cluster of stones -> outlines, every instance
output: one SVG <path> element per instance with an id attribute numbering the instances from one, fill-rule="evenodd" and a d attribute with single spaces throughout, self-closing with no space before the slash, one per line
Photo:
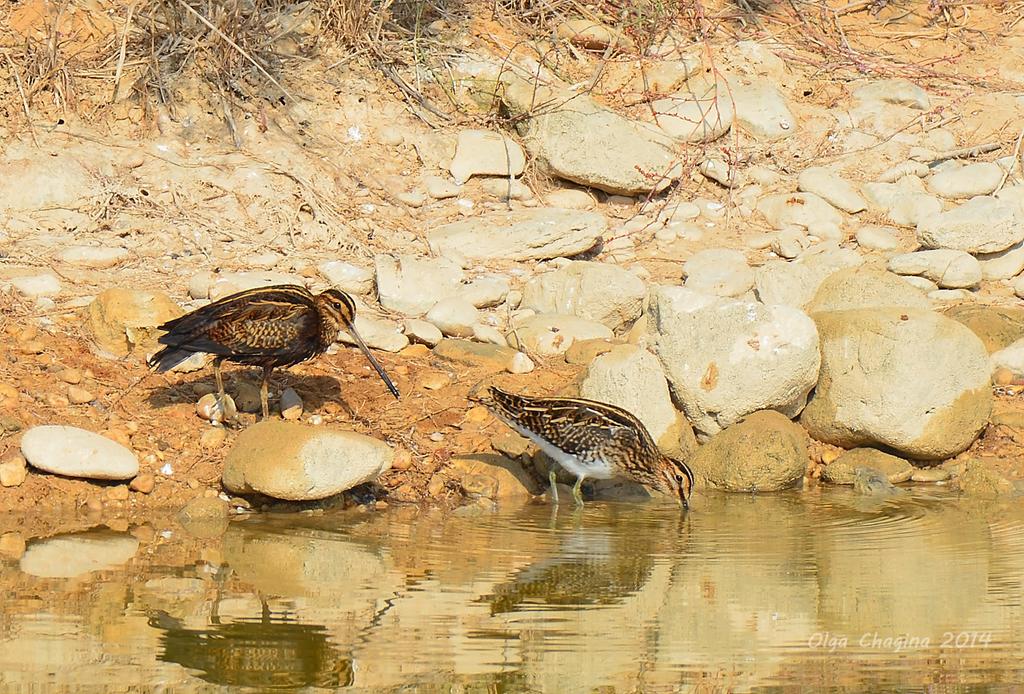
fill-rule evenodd
<path id="1" fill-rule="evenodd" d="M 588 364 L 579 393 L 620 405 L 640 416 L 665 451 L 690 458 L 705 484 L 736 491 L 771 490 L 793 485 L 807 469 L 808 438 L 852 452 L 830 458 L 825 480 L 851 484 L 855 466 L 882 470 L 890 481 L 942 477 L 918 471 L 964 452 L 992 419 L 991 381 L 1024 378 L 1024 331 L 1006 328 L 1022 317 L 980 307 L 973 313 L 956 304 L 978 300 L 979 290 L 1004 285 L 1024 297 L 1024 194 L 1019 161 L 1011 156 L 978 162 L 942 128 L 880 144 L 900 122 L 932 107 L 932 96 L 906 80 L 867 81 L 852 90 L 852 107 L 841 115 L 816 112 L 803 128 L 806 135 L 839 117 L 847 152 L 877 146 L 876 172 L 864 174 L 861 157 L 837 157 L 833 166 L 810 166 L 790 180 L 764 167 L 708 157 L 692 173 L 730 191 L 730 205 L 703 198 L 671 202 L 658 195 L 689 174 L 678 164 L 688 142 L 710 143 L 734 129 L 757 142 L 783 143 L 802 129 L 779 86 L 788 72 L 781 60 L 756 43 L 740 43 L 733 63 L 709 73 L 696 55 L 665 46 L 658 90 L 668 94 L 633 119 L 610 109 L 588 94 L 528 80 L 505 62 L 467 61 L 458 85 L 469 95 L 500 99 L 519 124 L 518 138 L 481 130 L 414 135 L 381 129 L 381 142 L 396 147 L 413 146 L 427 173 L 409 189 L 392 191 L 397 202 L 414 209 L 447 199 L 465 200 L 463 219 L 430 225 L 424 236 L 431 255 L 381 253 L 367 262 L 327 259 L 305 274 L 274 271 L 277 258 L 257 259 L 267 270 L 193 275 L 187 293 L 197 303 L 256 286 L 289 283 L 339 287 L 358 298 L 357 328 L 370 347 L 397 353 L 415 342 L 452 361 L 487 362 L 513 374 L 530 372 L 538 361 L 559 358 Z M 390 465 L 391 451 L 348 432 L 311 433 L 304 423 L 267 422 L 241 436 L 223 474 L 228 490 L 317 499 L 374 477 Z M 89 306 L 90 324 L 100 349 L 121 356 L 151 342 L 156 325 L 183 310 L 158 291 L 108 290 Z M 747 235 L 741 248 L 712 247 L 684 254 L 679 283 L 653 282 L 639 262 L 648 245 L 668 250 L 706 239 L 732 213 L 769 230 Z M 626 39 L 609 30 L 569 26 L 559 34 L 589 50 L 610 50 Z M 46 304 L 63 290 L 56 275 L 16 277 L 13 288 Z M 115 265 L 124 257 L 107 249 L 72 248 L 61 251 L 62 262 L 92 267 Z M 521 180 L 530 159 L 567 184 L 540 198 Z M 477 213 L 463 191 L 474 178 L 507 206 Z M 274 461 L 296 461 L 284 482 L 256 467 L 263 451 Z M 335 480 L 324 455 L 351 461 L 350 475 Z M 865 448 L 896 453 L 907 467 L 861 451 Z M 29 445 L 24 457 L 44 470 L 41 454 Z M 304 414 L 293 393 L 287 399 L 293 420 Z M 638 208 L 627 220 L 613 209 Z"/>

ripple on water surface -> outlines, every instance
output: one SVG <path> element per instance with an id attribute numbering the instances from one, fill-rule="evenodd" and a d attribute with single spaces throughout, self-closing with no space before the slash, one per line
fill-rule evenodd
<path id="1" fill-rule="evenodd" d="M 0 604 L 0 687 L 161 686 L 184 691 L 219 686 L 289 689 L 307 687 L 361 691 L 449 691 L 450 685 L 499 692 L 683 691 L 830 690 L 924 690 L 934 683 L 1019 682 L 1024 652 L 1024 512 L 1017 504 L 974 504 L 936 493 L 873 499 L 842 490 L 766 495 L 703 495 L 686 515 L 671 503 L 590 504 L 582 510 L 538 504 L 492 513 L 465 509 L 452 514 L 405 507 L 368 515 L 261 517 L 233 523 L 219 538 L 194 538 L 172 524 L 154 534 L 97 530 L 29 540 L 21 557 L 0 557 L 6 600 Z"/>

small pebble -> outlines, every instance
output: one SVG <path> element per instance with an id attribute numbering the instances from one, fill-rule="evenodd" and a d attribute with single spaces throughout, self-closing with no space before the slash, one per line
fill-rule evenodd
<path id="1" fill-rule="evenodd" d="M 0 486 L 7 487 L 16 487 L 21 485 L 27 477 L 27 463 L 24 457 L 20 453 L 16 452 L 7 457 L 0 465 Z"/>
<path id="2" fill-rule="evenodd" d="M 217 427 L 206 430 L 200 437 L 200 446 L 207 450 L 212 450 L 220 448 L 225 442 L 227 437 L 227 433 L 225 429 L 221 427 Z"/>
<path id="3" fill-rule="evenodd" d="M 391 467 L 395 470 L 404 470 L 409 469 L 412 465 L 412 456 L 410 451 L 404 448 L 399 448 L 396 451 Z"/>
<path id="4" fill-rule="evenodd" d="M 124 485 L 118 485 L 107 489 L 107 496 L 110 500 L 117 501 L 123 501 L 129 499 L 129 488 Z"/>
<path id="5" fill-rule="evenodd" d="M 930 467 L 928 468 L 921 468 L 915 469 L 911 477 L 912 481 L 916 482 L 931 483 L 949 480 L 952 476 L 950 470 L 940 467 Z"/>
<path id="6" fill-rule="evenodd" d="M 446 487 L 445 480 L 438 476 L 434 476 L 431 480 L 427 487 L 428 495 L 432 497 L 439 497 L 444 491 Z"/>
<path id="7" fill-rule="evenodd" d="M 281 414 L 284 419 L 294 421 L 299 419 L 303 412 L 303 402 L 301 398 L 293 388 L 288 387 L 281 394 L 279 403 Z"/>
<path id="8" fill-rule="evenodd" d="M 83 377 L 81 371 L 75 368 L 66 368 L 60 372 L 59 377 L 63 382 L 72 385 L 77 385 L 81 382 Z"/>
<path id="9" fill-rule="evenodd" d="M 999 385 L 1010 385 L 1014 380 L 1015 376 L 1012 370 L 1005 367 L 1000 367 L 994 370 L 992 378 L 994 384 Z"/>
<path id="10" fill-rule="evenodd" d="M 144 473 L 137 476 L 130 482 L 129 487 L 131 490 L 145 494 L 148 494 L 152 492 L 155 486 L 155 477 L 150 473 Z"/>
<path id="11" fill-rule="evenodd" d="M 24 553 L 26 548 L 26 542 L 23 536 L 17 532 L 7 532 L 0 535 L 0 556 L 13 560 L 19 560 Z"/>
<path id="12" fill-rule="evenodd" d="M 518 374 L 523 374 L 532 372 L 535 367 L 534 363 L 526 354 L 517 351 L 511 358 L 506 368 L 509 373 Z"/>
<path id="13" fill-rule="evenodd" d="M 451 378 L 445 372 L 434 372 L 425 375 L 420 381 L 422 388 L 429 390 L 437 390 L 451 384 Z"/>
<path id="14" fill-rule="evenodd" d="M 429 437 L 431 441 L 435 442 L 439 442 L 444 440 L 444 434 L 441 432 L 433 432 Z"/>
<path id="15" fill-rule="evenodd" d="M 92 393 L 86 389 L 79 386 L 71 386 L 68 388 L 67 395 L 68 399 L 71 404 L 84 404 L 92 402 L 96 399 Z"/>

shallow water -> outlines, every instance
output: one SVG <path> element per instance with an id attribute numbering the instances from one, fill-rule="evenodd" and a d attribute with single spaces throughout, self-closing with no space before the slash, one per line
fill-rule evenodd
<path id="1" fill-rule="evenodd" d="M 367 691 L 439 692 L 994 691 L 1024 680 L 1024 507 L 1018 503 L 973 503 L 923 492 L 877 502 L 840 489 L 799 494 L 706 496 L 687 514 L 661 503 L 591 503 L 582 511 L 539 504 L 505 511 L 462 510 L 453 514 L 404 507 L 371 514 L 263 516 L 232 522 L 223 535 L 169 524 L 119 533 L 107 529 L 31 540 L 20 559 L 0 560 L 7 598 L 0 604 L 0 689 L 13 690 L 179 691 L 319 687 Z"/>

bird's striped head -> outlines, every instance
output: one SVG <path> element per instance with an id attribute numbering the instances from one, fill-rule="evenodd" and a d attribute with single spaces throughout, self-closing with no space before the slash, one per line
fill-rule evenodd
<path id="1" fill-rule="evenodd" d="M 344 292 L 336 289 L 329 289 L 316 296 L 315 300 L 318 308 L 322 315 L 330 320 L 336 326 L 336 330 L 352 326 L 356 313 L 356 306 L 352 298 Z"/>
<path id="2" fill-rule="evenodd" d="M 688 507 L 689 500 L 694 484 L 694 475 L 685 462 L 662 456 L 656 468 L 652 486 L 660 491 L 677 497 L 681 503 L 683 507 Z"/>

